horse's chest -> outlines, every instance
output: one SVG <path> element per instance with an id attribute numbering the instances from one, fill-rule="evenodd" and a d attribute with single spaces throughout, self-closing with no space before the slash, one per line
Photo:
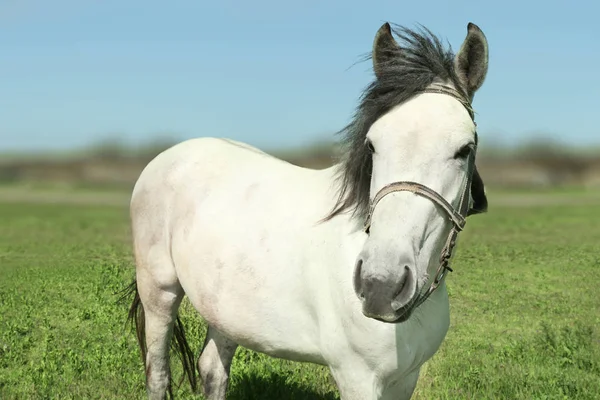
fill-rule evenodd
<path id="1" fill-rule="evenodd" d="M 407 321 L 398 325 L 367 321 L 363 327 L 355 320 L 353 326 L 346 326 L 347 338 L 352 349 L 385 380 L 394 381 L 412 373 L 435 354 L 443 342 L 449 327 L 449 314 L 448 299 L 445 293 L 445 288 L 441 288 L 440 293 L 436 293 L 436 298 L 429 301 L 422 305 L 420 310 Z"/>
<path id="2" fill-rule="evenodd" d="M 446 336 L 449 326 L 449 313 L 447 297 L 441 296 L 440 300 L 430 304 L 428 308 L 424 308 L 420 314 L 412 317 L 403 328 L 398 327 L 395 338 L 396 344 L 396 351 L 397 369 L 406 371 L 408 373 L 413 371 L 427 361 L 438 351 Z"/>

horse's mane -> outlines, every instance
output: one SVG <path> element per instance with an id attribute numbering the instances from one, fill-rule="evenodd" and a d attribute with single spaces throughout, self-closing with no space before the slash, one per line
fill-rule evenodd
<path id="1" fill-rule="evenodd" d="M 398 37 L 400 50 L 392 50 L 397 54 L 381 67 L 380 77 L 371 82 L 362 93 L 359 104 L 351 122 L 337 134 L 342 134 L 341 143 L 344 149 L 337 178 L 338 182 L 338 196 L 335 206 L 324 220 L 328 220 L 339 214 L 350 210 L 358 217 L 364 219 L 368 212 L 370 196 L 370 182 L 372 170 L 372 161 L 371 154 L 365 143 L 366 136 L 372 124 L 391 109 L 409 99 L 432 84 L 436 80 L 453 83 L 456 87 L 460 87 L 458 78 L 454 69 L 454 55 L 450 45 L 445 49 L 440 39 L 432 34 L 428 29 L 421 26 L 419 30 L 413 30 L 400 26 L 395 26 L 393 31 Z M 370 53 L 364 59 L 371 59 Z"/>

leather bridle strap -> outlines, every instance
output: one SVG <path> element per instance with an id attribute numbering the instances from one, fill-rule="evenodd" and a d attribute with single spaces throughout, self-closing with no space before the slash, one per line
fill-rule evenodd
<path id="1" fill-rule="evenodd" d="M 417 299 L 414 306 L 416 307 L 423 303 L 437 288 L 441 283 L 448 272 L 452 272 L 452 269 L 449 265 L 459 232 L 462 230 L 455 224 L 451 229 L 445 244 L 441 252 L 440 259 L 440 263 L 433 280 L 428 290 Z M 468 159 L 468 166 L 467 177 L 464 190 L 460 201 L 458 213 L 465 218 L 468 214 L 469 208 L 469 201 L 471 194 L 471 185 L 475 162 L 476 149 L 473 149 Z"/>
<path id="2" fill-rule="evenodd" d="M 433 85 L 421 91 L 421 93 L 432 93 L 445 94 L 455 98 L 457 100 L 463 105 L 468 112 L 474 123 L 475 113 L 469 101 L 465 99 L 465 98 L 460 92 L 453 88 L 443 85 Z"/>
<path id="3" fill-rule="evenodd" d="M 465 225 L 466 221 L 464 216 L 454 210 L 454 208 L 441 196 L 430 188 L 415 182 L 405 181 L 395 182 L 385 186 L 379 191 L 373 200 L 363 228 L 368 232 L 371 224 L 372 213 L 379 201 L 389 194 L 402 191 L 408 191 L 427 198 L 442 207 L 456 228 L 461 231 Z"/>

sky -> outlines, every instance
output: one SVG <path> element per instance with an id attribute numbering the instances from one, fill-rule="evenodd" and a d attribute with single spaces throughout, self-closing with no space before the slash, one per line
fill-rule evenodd
<path id="1" fill-rule="evenodd" d="M 201 136 L 227 137 L 263 148 L 277 148 L 304 145 L 319 140 L 336 140 L 335 133 L 350 121 L 361 93 L 373 77 L 370 61 L 356 63 L 370 50 L 376 30 L 386 21 L 414 28 L 420 23 L 450 43 L 457 51 L 466 35 L 468 21 L 479 25 L 488 39 L 490 55 L 488 76 L 474 100 L 481 143 L 515 144 L 541 134 L 559 141 L 583 146 L 600 142 L 598 125 L 600 85 L 600 24 L 595 20 L 600 12 L 600 3 L 589 1 L 433 1 L 328 1 L 222 0 L 218 1 L 90 0 L 0 0 L 0 152 L 62 150 L 90 145 L 109 137 L 137 145 L 161 136 L 180 140 Z"/>

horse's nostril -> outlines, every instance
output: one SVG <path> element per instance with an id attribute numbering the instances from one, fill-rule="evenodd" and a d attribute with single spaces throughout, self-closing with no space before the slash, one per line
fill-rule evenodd
<path id="1" fill-rule="evenodd" d="M 364 292 L 362 286 L 362 268 L 363 260 L 359 259 L 357 262 L 355 269 L 353 282 L 356 295 L 358 296 L 360 300 L 364 300 Z"/>
<path id="2" fill-rule="evenodd" d="M 408 282 L 410 274 L 410 268 L 407 266 L 405 266 L 404 271 L 404 273 L 399 282 L 397 290 L 394 296 L 394 298 L 395 298 L 400 295 Z"/>
<path id="3" fill-rule="evenodd" d="M 410 266 L 405 265 L 403 275 L 398 283 L 396 292 L 392 302 L 392 309 L 398 310 L 409 302 L 412 296 L 415 284 L 414 278 Z"/>

